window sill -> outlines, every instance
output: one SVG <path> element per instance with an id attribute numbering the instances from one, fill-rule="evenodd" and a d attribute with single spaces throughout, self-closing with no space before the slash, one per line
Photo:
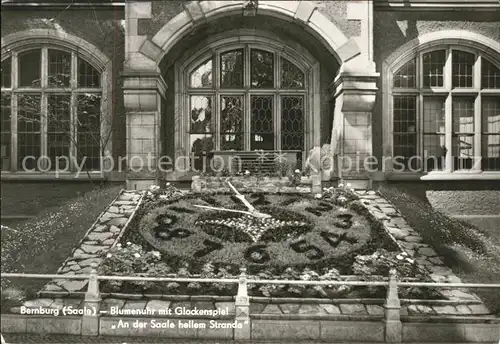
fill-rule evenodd
<path id="1" fill-rule="evenodd" d="M 443 180 L 500 180 L 500 171 L 466 171 L 444 172 L 437 171 L 435 172 L 424 173 L 412 172 L 387 172 L 385 176 L 387 180 L 420 180 L 424 181 Z"/>
<path id="2" fill-rule="evenodd" d="M 106 179 L 106 175 L 104 177 L 100 171 L 90 172 L 88 176 L 86 172 L 76 173 L 64 173 L 48 172 L 44 173 L 40 172 L 7 172 L 1 171 L 1 180 L 4 181 L 10 180 L 33 181 L 55 180 L 68 181 L 88 181 L 90 176 L 90 180 L 102 180 Z"/>

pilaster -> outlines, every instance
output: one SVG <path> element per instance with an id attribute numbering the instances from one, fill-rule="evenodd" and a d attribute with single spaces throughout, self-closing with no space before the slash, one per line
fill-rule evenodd
<path id="1" fill-rule="evenodd" d="M 339 177 L 350 183 L 356 188 L 367 188 L 371 186 L 370 177 L 371 171 L 379 168 L 372 157 L 372 112 L 375 101 L 377 88 L 376 83 L 380 74 L 374 72 L 372 62 L 365 60 L 363 64 L 357 63 L 348 63 L 343 66 L 331 86 L 332 95 L 335 99 L 334 129 L 331 146 L 335 148 L 333 153 L 339 156 Z"/>
<path id="2" fill-rule="evenodd" d="M 144 189 L 153 184 L 157 183 L 160 176 L 158 168 L 158 160 L 161 154 L 160 145 L 161 139 L 160 135 L 161 121 L 161 106 L 165 99 L 165 95 L 167 87 L 165 82 L 160 74 L 153 72 L 148 73 L 142 72 L 129 72 L 123 74 L 124 103 L 127 115 L 126 127 L 127 135 L 127 189 Z"/>

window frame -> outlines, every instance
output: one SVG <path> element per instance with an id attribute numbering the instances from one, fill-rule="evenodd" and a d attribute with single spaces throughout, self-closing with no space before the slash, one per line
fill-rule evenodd
<path id="1" fill-rule="evenodd" d="M 190 155 L 190 126 L 188 113 L 190 108 L 190 95 L 210 95 L 214 97 L 213 113 L 216 117 L 215 121 L 214 140 L 215 151 L 220 151 L 221 143 L 221 96 L 243 96 L 243 137 L 243 148 L 242 152 L 251 150 L 251 115 L 251 95 L 271 95 L 273 99 L 273 124 L 275 129 L 274 140 L 274 151 L 281 150 L 281 142 L 279 134 L 281 130 L 281 96 L 303 96 L 304 120 L 303 128 L 304 134 L 303 155 L 312 147 L 313 139 L 312 134 L 316 129 L 313 125 L 313 107 L 319 95 L 314 91 L 318 88 L 319 74 L 319 64 L 301 48 L 302 55 L 294 57 L 295 49 L 272 42 L 268 39 L 250 38 L 242 37 L 231 42 L 217 43 L 208 46 L 200 52 L 183 63 L 178 62 L 176 66 L 179 89 L 177 101 L 183 118 L 180 122 L 180 130 L 176 130 L 176 140 L 177 150 Z M 251 49 L 273 53 L 274 88 L 255 88 L 251 86 L 250 69 Z M 243 88 L 220 88 L 220 55 L 238 49 L 243 49 Z M 281 88 L 281 81 L 282 57 L 293 64 L 304 74 L 303 82 L 304 88 Z M 212 58 L 212 87 L 190 87 L 192 73 Z"/>
<path id="2" fill-rule="evenodd" d="M 11 58 L 11 87 L 2 87 L 0 92 L 11 94 L 11 124 L 10 169 L 2 172 L 2 176 L 7 175 L 54 173 L 52 169 L 48 172 L 37 170 L 22 171 L 18 164 L 18 132 L 17 128 L 18 118 L 18 99 L 20 94 L 36 94 L 41 96 L 41 138 L 40 155 L 48 157 L 48 128 L 47 124 L 48 100 L 51 95 L 65 95 L 70 97 L 71 104 L 70 109 L 70 134 L 73 139 L 69 140 L 69 148 L 70 160 L 69 173 L 74 175 L 78 167 L 74 162 L 78 155 L 77 140 L 77 97 L 83 94 L 95 94 L 101 96 L 100 107 L 100 116 L 106 116 L 104 109 L 108 106 L 106 100 L 108 78 L 107 67 L 103 68 L 102 61 L 92 61 L 82 54 L 80 47 L 69 47 L 67 43 L 63 45 L 56 42 L 45 41 L 15 46 L 9 49 L 7 54 L 2 54 L 2 61 Z M 40 77 L 41 83 L 40 87 L 19 87 L 19 54 L 35 50 L 41 50 L 41 62 Z M 49 50 L 61 51 L 70 55 L 70 74 L 69 87 L 51 87 L 48 82 L 49 70 Z M 92 66 L 99 74 L 100 87 L 78 87 L 78 64 L 80 59 Z M 98 169 L 88 171 L 93 174 L 97 173 L 102 176 L 103 165 Z M 104 121 L 101 119 L 100 130 L 101 136 L 106 129 Z M 101 152 L 103 143 L 100 139 L 99 153 Z"/>
<path id="3" fill-rule="evenodd" d="M 385 120 L 385 125 L 388 144 L 384 146 L 384 151 L 394 158 L 394 97 L 400 95 L 412 95 L 416 97 L 417 131 L 417 143 L 416 150 L 418 156 L 423 157 L 424 139 L 424 124 L 423 105 L 425 97 L 445 97 L 445 144 L 447 151 L 445 162 L 446 169 L 440 170 L 434 170 L 429 172 L 393 171 L 392 164 L 385 166 L 384 172 L 389 172 L 391 177 L 395 175 L 419 175 L 426 174 L 430 176 L 435 175 L 447 175 L 452 179 L 462 179 L 471 174 L 492 174 L 496 175 L 495 179 L 500 177 L 500 170 L 483 170 L 481 165 L 483 132 L 482 127 L 482 108 L 481 101 L 483 97 L 492 96 L 500 96 L 500 89 L 482 88 L 481 66 L 483 57 L 500 69 L 500 64 L 497 59 L 492 58 L 492 52 L 487 53 L 478 47 L 473 47 L 460 44 L 443 44 L 431 44 L 427 48 L 413 50 L 391 66 L 385 65 L 384 87 L 387 91 L 385 96 L 384 107 L 389 115 Z M 454 136 L 453 127 L 452 99 L 461 96 L 474 96 L 474 159 L 472 169 L 453 169 L 452 145 Z M 423 80 L 423 54 L 440 50 L 446 50 L 445 62 L 443 70 L 444 78 L 443 87 L 424 87 Z M 473 68 L 473 87 L 453 87 L 452 62 L 453 50 L 463 51 L 474 54 L 475 58 Z M 417 59 L 415 72 L 416 76 L 415 88 L 402 88 L 394 87 L 394 77 L 400 69 L 413 59 Z"/>

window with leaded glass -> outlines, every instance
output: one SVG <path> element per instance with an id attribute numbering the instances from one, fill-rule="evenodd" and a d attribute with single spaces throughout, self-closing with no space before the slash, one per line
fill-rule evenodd
<path id="1" fill-rule="evenodd" d="M 243 130 L 244 126 L 243 109 L 243 96 L 221 96 L 221 122 L 220 126 L 221 150 L 243 150 Z"/>
<path id="2" fill-rule="evenodd" d="M 98 94 L 85 94 L 77 96 L 77 123 L 76 127 L 77 135 L 77 157 L 79 165 L 83 163 L 84 170 L 100 170 L 101 144 L 101 113 L 100 109 L 101 103 L 101 96 Z"/>
<path id="3" fill-rule="evenodd" d="M 394 87 L 411 88 L 415 87 L 416 79 L 416 59 L 413 59 L 405 64 L 394 76 Z"/>
<path id="4" fill-rule="evenodd" d="M 101 83 L 101 73 L 93 66 L 79 56 L 77 52 L 58 49 L 51 45 L 19 51 L 13 48 L 2 62 L 2 130 L 1 135 L 2 171 L 43 171 L 56 170 L 75 171 L 74 157 L 83 164 L 85 170 L 100 170 L 102 116 L 101 111 L 102 94 Z"/>
<path id="5" fill-rule="evenodd" d="M 266 95 L 259 96 L 251 96 L 251 130 L 250 134 L 251 138 L 250 150 L 274 150 L 275 147 L 274 142 L 274 132 L 273 103 L 273 97 Z"/>
<path id="6" fill-rule="evenodd" d="M 423 87 L 443 87 L 444 83 L 444 67 L 446 59 L 446 50 L 440 50 L 426 53 L 422 55 L 423 73 Z"/>
<path id="7" fill-rule="evenodd" d="M 201 88 L 212 87 L 212 59 L 204 62 L 193 71 L 190 76 L 190 87 L 195 88 Z"/>
<path id="8" fill-rule="evenodd" d="M 209 154 L 213 149 L 213 131 L 214 127 L 213 122 L 213 97 L 209 95 L 194 95 L 190 97 L 190 142 L 191 152 L 194 158 L 194 168 L 201 171 L 209 162 Z"/>
<path id="9" fill-rule="evenodd" d="M 403 164 L 405 169 L 410 168 L 411 157 L 415 156 L 416 152 L 416 130 L 417 126 L 416 109 L 416 99 L 412 96 L 398 96 L 394 98 L 394 145 L 394 156 L 399 158 L 400 162 Z"/>
<path id="10" fill-rule="evenodd" d="M 273 50 L 249 44 L 244 44 L 237 46 L 227 46 L 222 50 L 213 49 L 211 56 L 204 56 L 191 63 L 192 68 L 187 67 L 185 78 L 187 85 L 186 99 L 187 109 L 186 122 L 189 129 L 188 140 L 189 151 L 193 156 L 194 168 L 198 170 L 207 167 L 214 151 L 292 151 L 302 153 L 305 149 L 307 86 L 305 68 L 280 50 Z"/>
<path id="11" fill-rule="evenodd" d="M 0 153 L 1 161 L 0 165 L 2 171 L 10 169 L 11 149 L 11 95 L 6 93 L 1 94 L 0 124 L 1 128 L 0 129 L 1 140 L 0 141 Z"/>
<path id="12" fill-rule="evenodd" d="M 435 170 L 440 170 L 444 168 L 446 152 L 445 141 L 445 99 L 441 97 L 436 97 L 428 96 L 423 98 L 423 147 L 424 151 L 423 154 L 428 171 Z"/>
<path id="13" fill-rule="evenodd" d="M 71 130 L 71 95 L 49 95 L 48 99 L 47 120 L 47 154 L 51 162 L 51 169 L 55 169 L 57 162 L 59 168 L 65 169 L 69 168 L 68 163 L 70 162 L 63 159 L 59 159 L 56 157 L 69 157 Z"/>
<path id="14" fill-rule="evenodd" d="M 71 69 L 71 54 L 67 52 L 57 50 L 49 49 L 48 52 L 48 82 L 49 86 L 54 87 L 70 87 Z"/>
<path id="15" fill-rule="evenodd" d="M 453 117 L 452 122 L 453 137 L 452 146 L 452 155 L 454 159 L 454 169 L 456 170 L 472 168 L 474 153 L 474 97 L 453 97 L 452 102 L 452 113 Z"/>
<path id="16" fill-rule="evenodd" d="M 482 166 L 483 170 L 496 170 L 500 169 L 500 97 L 484 97 L 482 100 L 482 154 Z"/>
<path id="17" fill-rule="evenodd" d="M 10 88 L 11 86 L 11 77 L 12 59 L 9 57 L 1 62 L 1 68 L 0 66 L 1 72 L 1 87 L 4 88 Z"/>
<path id="18" fill-rule="evenodd" d="M 392 78 L 393 151 L 393 156 L 402 156 L 404 161 L 401 171 L 415 171 L 426 172 L 439 170 L 451 172 L 456 171 L 500 171 L 500 112 L 500 71 L 498 62 L 480 51 L 452 46 L 448 48 L 422 52 L 393 71 Z M 415 161 L 424 161 L 423 166 L 413 166 L 407 162 L 412 155 Z M 423 71 L 418 75 L 417 70 Z"/>
<path id="19" fill-rule="evenodd" d="M 38 49 L 20 53 L 18 56 L 18 64 L 19 68 L 18 73 L 18 83 L 20 87 L 32 87 L 36 88 L 41 86 L 41 51 L 42 50 Z"/>
<path id="20" fill-rule="evenodd" d="M 221 78 L 220 82 L 222 87 L 227 88 L 239 88 L 243 86 L 243 50 L 239 49 L 234 51 L 227 52 L 220 55 L 221 67 L 220 65 L 221 74 Z"/>
<path id="21" fill-rule="evenodd" d="M 38 94 L 23 94 L 18 96 L 18 110 L 17 117 L 18 121 L 17 126 L 17 136 L 18 144 L 17 148 L 18 162 L 18 169 L 23 170 L 37 170 L 37 162 L 41 155 L 41 96 Z"/>

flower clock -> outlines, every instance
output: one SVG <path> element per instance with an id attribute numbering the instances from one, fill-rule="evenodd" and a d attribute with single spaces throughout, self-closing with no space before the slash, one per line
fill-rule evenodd
<path id="1" fill-rule="evenodd" d="M 271 266 L 306 266 L 312 264 L 329 267 L 342 257 L 352 258 L 359 252 L 366 248 L 371 238 L 371 231 L 369 223 L 364 217 L 348 209 L 348 205 L 340 207 L 332 203 L 313 196 L 301 194 L 241 194 L 229 183 L 233 192 L 229 194 L 188 194 L 179 198 L 156 203 L 149 208 L 139 223 L 140 233 L 150 246 L 168 256 L 176 256 L 186 261 L 212 262 L 226 264 Z"/>

